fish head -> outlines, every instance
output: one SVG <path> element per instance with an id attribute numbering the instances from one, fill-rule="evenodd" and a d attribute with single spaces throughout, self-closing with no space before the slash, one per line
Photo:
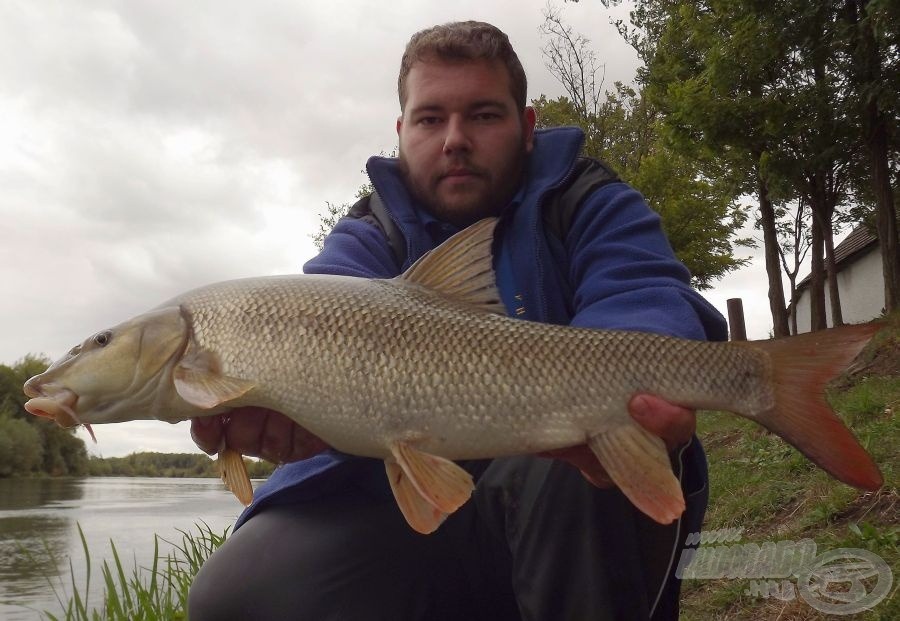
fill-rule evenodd
<path id="1" fill-rule="evenodd" d="M 29 379 L 22 388 L 30 399 L 24 407 L 31 414 L 51 418 L 64 427 L 86 424 L 120 422 L 137 419 L 170 418 L 165 415 L 166 391 L 171 384 L 171 373 L 186 346 L 190 336 L 189 324 L 177 306 L 152 311 L 90 336 L 55 362 L 44 372 Z"/>

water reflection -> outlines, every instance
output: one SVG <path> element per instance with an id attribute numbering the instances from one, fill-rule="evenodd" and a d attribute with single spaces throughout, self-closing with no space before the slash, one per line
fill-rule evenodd
<path id="1" fill-rule="evenodd" d="M 147 567 L 153 562 L 154 533 L 170 541 L 181 541 L 181 531 L 196 532 L 194 525 L 204 520 L 215 532 L 221 532 L 234 521 L 241 507 L 216 479 L 86 478 L 82 479 L 0 479 L 0 620 L 22 621 L 39 618 L 35 611 L 48 610 L 59 615 L 60 608 L 49 582 L 65 597 L 71 593 L 72 578 L 82 591 L 86 580 L 86 560 L 78 530 L 80 524 L 89 550 L 92 570 L 90 601 L 99 603 L 102 591 L 99 569 L 103 561 L 113 559 L 109 541 L 114 542 L 127 572 L 134 564 Z M 161 542 L 160 554 L 164 556 L 172 549 Z"/>
<path id="2" fill-rule="evenodd" d="M 56 575 L 61 560 L 69 551 L 69 522 L 64 518 L 41 516 L 0 518 L 0 560 L 0 581 L 7 598 L 16 599 L 23 594 L 31 594 L 44 576 Z"/>
<path id="3" fill-rule="evenodd" d="M 66 479 L 50 478 L 28 479 L 12 479 L 0 478 L 0 520 L 6 510 L 19 510 L 44 506 L 55 501 L 77 501 L 83 497 L 83 487 L 81 479 Z"/>

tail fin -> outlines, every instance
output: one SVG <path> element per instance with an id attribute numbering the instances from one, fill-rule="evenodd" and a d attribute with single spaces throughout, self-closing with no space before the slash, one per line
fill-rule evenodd
<path id="1" fill-rule="evenodd" d="M 747 346 L 761 349 L 768 354 L 772 363 L 772 380 L 774 384 L 775 407 L 752 418 L 786 440 L 801 451 L 812 461 L 836 478 L 855 487 L 870 490 L 877 490 L 883 483 L 882 475 L 870 456 L 825 401 L 824 392 L 827 382 L 841 372 L 858 354 L 870 339 L 882 326 L 876 322 L 842 327 L 780 339 L 747 343 Z"/>

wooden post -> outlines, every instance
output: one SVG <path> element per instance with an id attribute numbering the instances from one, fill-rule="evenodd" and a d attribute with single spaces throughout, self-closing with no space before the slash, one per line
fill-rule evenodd
<path id="1" fill-rule="evenodd" d="M 730 340 L 737 341 L 747 341 L 745 322 L 742 302 L 741 298 L 732 298 L 727 300 L 727 306 Z"/>

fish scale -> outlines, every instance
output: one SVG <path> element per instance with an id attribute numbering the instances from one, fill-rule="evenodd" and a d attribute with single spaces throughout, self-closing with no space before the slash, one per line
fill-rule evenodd
<path id="1" fill-rule="evenodd" d="M 541 451 L 582 442 L 590 435 L 628 418 L 625 403 L 636 392 L 652 392 L 677 402 L 698 399 L 703 394 L 711 406 L 734 405 L 748 393 L 768 395 L 761 380 L 753 387 L 735 382 L 743 377 L 726 372 L 727 382 L 708 382 L 722 369 L 759 365 L 742 351 L 710 343 L 678 341 L 657 335 L 572 328 L 523 321 L 486 313 L 473 313 L 466 306 L 411 283 L 322 276 L 299 276 L 236 281 L 196 291 L 174 300 L 190 314 L 197 346 L 219 353 L 223 374 L 257 379 L 253 400 L 289 414 L 315 434 L 329 438 L 334 447 L 361 455 L 384 458 L 389 443 L 398 437 L 415 437 L 420 448 L 453 459 L 515 454 L 526 451 Z M 761 371 L 749 376 L 760 380 Z"/>
<path id="2" fill-rule="evenodd" d="M 495 220 L 485 220 L 463 231 L 420 259 L 400 277 L 387 280 L 318 275 L 265 277 L 217 283 L 184 294 L 147 313 L 95 335 L 25 385 L 28 411 L 70 425 L 152 418 L 173 421 L 222 413 L 247 405 L 266 407 L 283 413 L 333 447 L 349 453 L 382 459 L 399 508 L 414 530 L 430 533 L 470 497 L 474 484 L 470 475 L 451 461 L 534 453 L 586 444 L 614 482 L 637 507 L 662 524 L 676 520 L 686 506 L 663 441 L 636 423 L 627 412 L 634 394 L 651 393 L 685 407 L 729 410 L 771 429 L 840 480 L 864 489 L 877 489 L 883 482 L 877 466 L 823 399 L 824 383 L 844 368 L 878 329 L 875 323 L 785 339 L 746 343 L 710 343 L 639 332 L 600 330 L 537 323 L 507 317 L 495 286 L 491 252 Z M 224 479 L 244 503 L 253 493 L 240 455 L 227 448 L 220 453 Z"/>

